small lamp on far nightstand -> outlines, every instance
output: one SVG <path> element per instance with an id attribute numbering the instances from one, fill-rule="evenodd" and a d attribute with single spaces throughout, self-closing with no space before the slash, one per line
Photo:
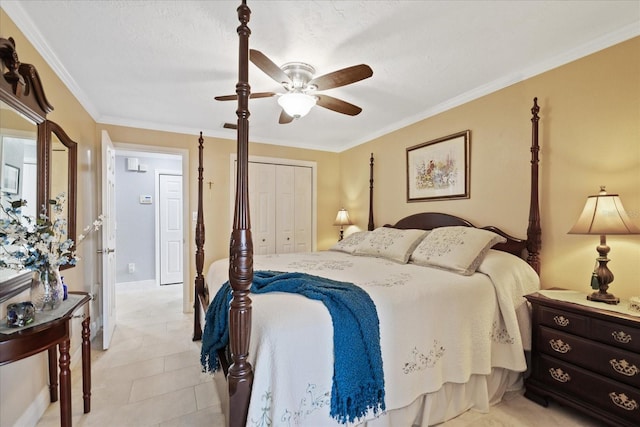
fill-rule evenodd
<path id="1" fill-rule="evenodd" d="M 342 208 L 338 212 L 335 220 L 333 225 L 336 226 L 340 226 L 340 236 L 339 241 L 343 240 L 343 235 L 344 231 L 343 228 L 345 225 L 352 225 L 352 223 L 349 217 L 348 212 L 346 209 Z"/>
<path id="2" fill-rule="evenodd" d="M 590 300 L 614 304 L 619 303 L 619 298 L 607 292 L 609 285 L 613 280 L 614 276 L 607 266 L 609 259 L 607 258 L 610 248 L 606 243 L 606 234 L 622 235 L 631 234 L 640 234 L 640 229 L 632 223 L 622 204 L 618 194 L 607 194 L 604 186 L 602 186 L 598 195 L 589 196 L 582 213 L 575 224 L 568 233 L 573 234 L 581 234 L 600 235 L 600 244 L 596 247 L 599 254 L 597 259 L 598 265 L 594 272 L 599 290 L 586 297 Z"/>

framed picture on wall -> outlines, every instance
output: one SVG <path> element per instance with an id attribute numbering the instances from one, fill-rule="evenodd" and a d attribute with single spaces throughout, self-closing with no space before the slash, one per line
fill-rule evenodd
<path id="1" fill-rule="evenodd" d="M 19 189 L 20 169 L 12 165 L 5 163 L 2 168 L 2 182 L 1 191 L 6 192 L 10 194 L 18 194 Z"/>
<path id="2" fill-rule="evenodd" d="M 470 129 L 413 146 L 406 149 L 407 202 L 414 202 L 434 200 L 461 199 L 470 197 L 469 186 L 470 158 Z"/>

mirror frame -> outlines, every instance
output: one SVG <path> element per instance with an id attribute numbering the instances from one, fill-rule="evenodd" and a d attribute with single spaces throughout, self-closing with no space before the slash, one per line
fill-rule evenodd
<path id="1" fill-rule="evenodd" d="M 0 100 L 37 125 L 37 206 L 48 206 L 49 176 L 49 161 L 48 146 L 45 140 L 46 134 L 46 115 L 53 110 L 53 106 L 47 100 L 36 68 L 30 64 L 20 63 L 15 47 L 15 41 L 10 37 L 6 39 L 0 37 L 0 57 L 3 74 L 0 79 Z M 0 302 L 5 300 L 21 292 L 29 287 L 32 276 L 31 272 L 23 272 L 0 283 Z"/>
<path id="2" fill-rule="evenodd" d="M 47 119 L 43 124 L 38 126 L 44 126 L 45 140 L 45 149 L 48 157 L 46 163 L 46 178 L 50 181 L 50 176 L 52 169 L 50 166 L 51 152 L 53 145 L 52 136 L 55 135 L 58 139 L 68 150 L 68 171 L 67 190 L 66 194 L 67 200 L 67 236 L 76 243 L 76 220 L 77 204 L 76 200 L 77 190 L 77 143 L 72 140 L 58 124 Z M 73 265 L 68 264 L 60 267 L 61 270 L 73 267 Z M 51 192 L 51 182 L 47 182 L 46 188 Z M 48 198 L 55 195 L 49 195 Z"/>

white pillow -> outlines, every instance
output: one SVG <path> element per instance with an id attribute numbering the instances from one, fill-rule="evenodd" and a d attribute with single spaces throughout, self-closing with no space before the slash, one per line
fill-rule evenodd
<path id="1" fill-rule="evenodd" d="M 379 257 L 388 259 L 402 263 L 407 263 L 411 254 L 427 233 L 425 230 L 409 229 L 404 230 L 386 227 L 381 227 L 370 232 L 362 242 L 357 247 L 354 253 L 356 255 L 361 255 Z"/>
<path id="2" fill-rule="evenodd" d="M 433 229 L 415 249 L 411 255 L 411 262 L 419 265 L 442 268 L 464 275 L 472 275 L 481 263 L 489 249 L 496 244 L 506 242 L 505 238 L 491 231 L 465 226 L 453 226 L 451 227 L 441 227 Z"/>
<path id="3" fill-rule="evenodd" d="M 359 231 L 351 234 L 334 244 L 329 250 L 343 252 L 350 254 L 353 254 L 359 244 L 366 238 L 370 231 Z"/>

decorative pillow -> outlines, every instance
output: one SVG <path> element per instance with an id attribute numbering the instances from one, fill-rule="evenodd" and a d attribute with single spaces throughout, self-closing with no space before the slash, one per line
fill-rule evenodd
<path id="1" fill-rule="evenodd" d="M 401 263 L 407 263 L 411 254 L 427 233 L 425 230 L 408 229 L 404 230 L 385 227 L 381 227 L 374 230 L 359 244 L 354 253 L 356 255 L 362 255 L 386 258 Z"/>
<path id="2" fill-rule="evenodd" d="M 343 252 L 350 254 L 353 254 L 357 247 L 362 241 L 366 239 L 370 231 L 359 231 L 351 234 L 339 241 L 328 250 Z"/>
<path id="3" fill-rule="evenodd" d="M 505 238 L 491 231 L 463 226 L 452 226 L 433 229 L 429 234 L 416 248 L 411 255 L 411 262 L 420 265 L 442 268 L 464 275 L 472 275 L 481 263 L 489 249 L 496 244 L 506 242 Z"/>

